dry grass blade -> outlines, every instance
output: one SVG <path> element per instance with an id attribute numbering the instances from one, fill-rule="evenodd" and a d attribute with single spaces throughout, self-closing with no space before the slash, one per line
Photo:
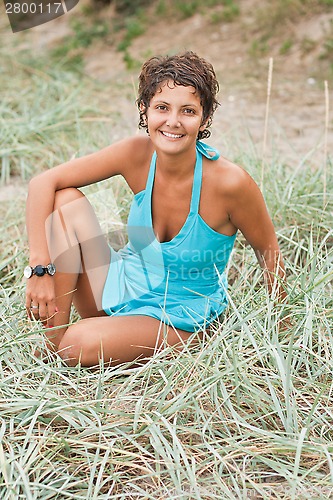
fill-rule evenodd
<path id="1" fill-rule="evenodd" d="M 263 147 L 262 156 L 261 179 L 261 183 L 260 181 L 261 190 L 263 190 L 264 186 L 265 165 L 266 159 L 267 140 L 268 128 L 268 123 L 270 103 L 271 89 L 272 85 L 273 65 L 273 60 L 272 56 L 269 60 L 268 76 L 267 83 L 267 93 L 266 104 L 265 117 L 264 128 Z"/>
<path id="2" fill-rule="evenodd" d="M 323 208 L 325 209 L 326 205 L 327 191 L 327 177 L 328 155 L 328 142 L 329 120 L 329 96 L 328 83 L 326 79 L 325 81 L 325 123 L 324 146 L 324 164 L 323 171 L 324 169 L 323 178 Z"/>

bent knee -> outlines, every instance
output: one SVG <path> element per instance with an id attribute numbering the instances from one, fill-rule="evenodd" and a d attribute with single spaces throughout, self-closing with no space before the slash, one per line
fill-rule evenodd
<path id="1" fill-rule="evenodd" d="M 89 337 L 87 334 L 86 329 L 83 324 L 84 320 L 82 320 L 77 323 L 69 327 L 63 337 L 59 345 L 58 352 L 59 356 L 70 366 L 75 366 L 79 364 L 83 366 L 91 366 L 97 363 L 91 361 L 96 358 L 96 342 L 91 337 L 91 331 Z"/>
<path id="2" fill-rule="evenodd" d="M 63 206 L 80 199 L 85 197 L 84 196 L 84 195 L 79 189 L 70 187 L 71 188 L 67 188 L 56 191 L 55 196 L 54 209 L 57 209 Z"/>
<path id="3" fill-rule="evenodd" d="M 82 340 L 80 340 L 80 330 L 77 325 L 73 325 L 68 328 L 61 341 L 58 348 L 58 353 L 63 360 L 70 366 L 75 366 L 80 360 L 80 354 L 82 350 Z"/>

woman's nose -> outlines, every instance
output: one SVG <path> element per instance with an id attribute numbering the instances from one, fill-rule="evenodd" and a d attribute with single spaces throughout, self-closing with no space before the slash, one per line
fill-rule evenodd
<path id="1" fill-rule="evenodd" d="M 179 113 L 173 112 L 175 113 L 170 113 L 168 116 L 166 123 L 169 127 L 179 127 L 180 125 L 178 114 Z"/>

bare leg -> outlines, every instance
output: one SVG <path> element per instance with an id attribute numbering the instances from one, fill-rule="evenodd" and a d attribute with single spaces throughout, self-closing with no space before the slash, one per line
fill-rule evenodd
<path id="1" fill-rule="evenodd" d="M 113 365 L 143 359 L 152 356 L 156 350 L 171 345 L 182 349 L 184 342 L 188 341 L 191 333 L 181 330 L 176 330 L 151 317 L 139 315 L 135 316 L 120 316 L 92 318 L 83 319 L 74 325 L 70 326 L 63 337 L 59 347 L 59 354 L 71 367 L 80 362 L 82 366 L 95 366 L 102 360 Z"/>
<path id="2" fill-rule="evenodd" d="M 101 305 L 103 289 L 110 261 L 110 250 L 91 205 L 83 194 L 77 189 L 71 188 L 57 192 L 53 214 L 49 221 L 49 245 L 51 258 L 56 264 L 57 271 L 54 277 L 56 296 L 56 304 L 59 311 L 55 316 L 52 323 L 53 328 L 46 330 L 46 335 L 57 351 L 62 338 L 66 331 L 70 318 L 71 305 L 74 304 L 82 318 L 105 315 Z"/>

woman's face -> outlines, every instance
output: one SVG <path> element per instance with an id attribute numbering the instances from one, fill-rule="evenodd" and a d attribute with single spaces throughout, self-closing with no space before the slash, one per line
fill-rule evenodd
<path id="1" fill-rule="evenodd" d="M 173 81 L 165 81 L 152 98 L 146 113 L 148 128 L 150 137 L 156 149 L 171 154 L 179 154 L 191 148 L 196 142 L 199 131 L 205 129 L 205 124 L 202 124 L 203 110 L 200 100 L 193 86 L 187 86 L 175 85 Z"/>

